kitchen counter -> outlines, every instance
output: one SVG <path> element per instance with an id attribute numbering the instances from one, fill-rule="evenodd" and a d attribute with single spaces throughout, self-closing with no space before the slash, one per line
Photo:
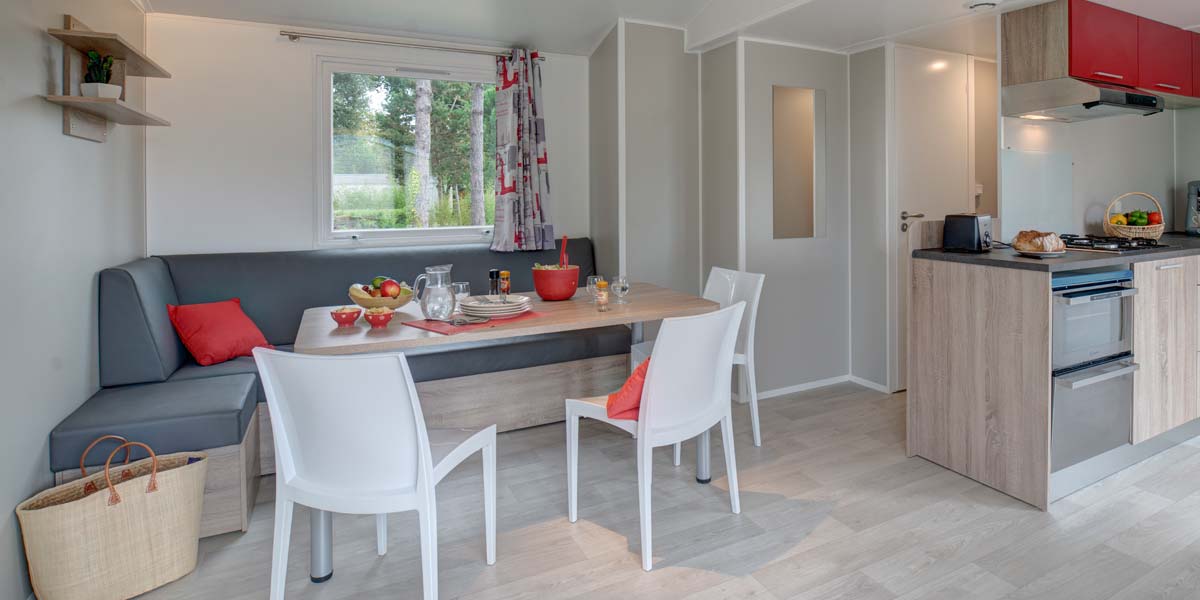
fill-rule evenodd
<path id="1" fill-rule="evenodd" d="M 1038 259 L 1021 256 L 1009 248 L 995 249 L 990 252 L 978 254 L 944 251 L 940 249 L 913 250 L 913 258 L 1046 272 L 1055 272 L 1114 266 L 1146 261 L 1200 255 L 1200 238 L 1176 233 L 1167 233 L 1159 242 L 1171 247 L 1127 252 L 1123 254 L 1070 250 L 1061 258 Z"/>

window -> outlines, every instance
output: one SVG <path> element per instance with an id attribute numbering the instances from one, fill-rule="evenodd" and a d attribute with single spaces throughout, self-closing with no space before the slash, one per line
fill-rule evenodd
<path id="1" fill-rule="evenodd" d="M 319 165 L 326 165 L 324 177 L 318 176 L 318 244 L 337 245 L 358 241 L 388 243 L 478 240 L 489 235 L 494 216 L 495 88 L 493 70 L 429 69 L 401 65 L 321 61 L 323 146 Z"/>

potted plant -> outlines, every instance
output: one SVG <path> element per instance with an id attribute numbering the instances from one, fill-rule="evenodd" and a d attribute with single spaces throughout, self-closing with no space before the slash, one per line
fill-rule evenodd
<path id="1" fill-rule="evenodd" d="M 122 91 L 122 86 L 109 84 L 112 74 L 113 56 L 101 56 L 98 52 L 91 50 L 86 53 L 86 69 L 84 80 L 80 87 L 81 94 L 86 97 L 107 98 L 120 98 Z"/>

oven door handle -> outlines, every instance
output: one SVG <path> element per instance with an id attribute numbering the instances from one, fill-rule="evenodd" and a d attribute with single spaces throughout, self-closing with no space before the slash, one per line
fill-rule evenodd
<path id="1" fill-rule="evenodd" d="M 1130 374 L 1139 370 L 1141 365 L 1126 362 L 1116 369 L 1105 370 L 1096 374 L 1090 374 L 1093 369 L 1088 369 L 1083 372 L 1066 376 L 1054 377 L 1054 385 L 1071 390 L 1077 390 Z M 1094 369 L 1101 369 L 1113 366 L 1110 364 L 1101 366 Z"/>
<path id="2" fill-rule="evenodd" d="M 1069 306 L 1080 305 L 1096 301 L 1130 297 L 1137 294 L 1137 288 L 1122 288 L 1118 290 L 1114 290 L 1110 289 L 1089 295 L 1082 295 L 1073 297 L 1065 295 L 1055 295 L 1054 302 L 1061 304 L 1065 304 Z"/>

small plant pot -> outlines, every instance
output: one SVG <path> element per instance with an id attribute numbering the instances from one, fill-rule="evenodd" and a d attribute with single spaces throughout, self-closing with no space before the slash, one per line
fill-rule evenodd
<path id="1" fill-rule="evenodd" d="M 103 98 L 120 98 L 122 91 L 122 86 L 105 83 L 81 83 L 80 88 L 81 93 L 84 97 Z"/>

